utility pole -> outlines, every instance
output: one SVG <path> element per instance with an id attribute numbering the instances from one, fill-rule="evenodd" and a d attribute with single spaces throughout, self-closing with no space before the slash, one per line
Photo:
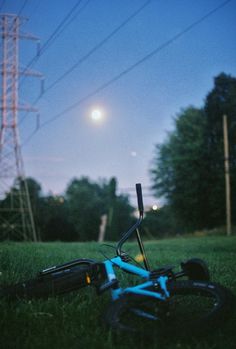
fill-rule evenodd
<path id="1" fill-rule="evenodd" d="M 29 34 L 21 34 L 19 28 L 26 19 L 13 14 L 2 14 L 0 17 L 1 52 L 0 71 L 1 76 L 0 87 L 1 96 L 0 103 L 0 240 L 8 239 L 37 241 L 37 237 L 27 183 L 25 177 L 24 168 L 19 136 L 18 121 L 18 111 L 38 111 L 28 105 L 20 104 L 18 97 L 19 84 L 19 75 L 41 77 L 41 74 L 26 69 L 22 71 L 19 67 L 19 39 L 37 40 L 39 39 Z"/>
<path id="2" fill-rule="evenodd" d="M 223 115 L 223 125 L 224 145 L 224 153 L 225 173 L 225 183 L 226 203 L 226 220 L 227 236 L 231 236 L 231 206 L 230 187 L 230 176 L 229 159 L 229 155 L 228 136 L 228 124 L 227 115 Z"/>

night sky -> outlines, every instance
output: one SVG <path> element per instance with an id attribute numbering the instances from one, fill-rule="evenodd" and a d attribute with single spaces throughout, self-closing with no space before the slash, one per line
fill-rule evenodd
<path id="1" fill-rule="evenodd" d="M 132 0 L 55 0 L 0 0 L 1 13 L 13 13 L 28 17 L 28 22 L 21 26 L 21 32 L 30 33 L 41 39 L 41 56 L 33 61 L 36 50 L 36 42 L 25 40 L 20 43 L 20 65 L 22 70 L 31 62 L 27 69 L 39 71 L 45 76 L 45 92 L 35 105 L 39 110 L 40 118 L 33 113 L 19 113 L 20 132 L 26 175 L 34 177 L 42 186 L 44 193 L 51 191 L 56 194 L 63 193 L 71 178 L 85 175 L 94 180 L 115 176 L 118 180 L 119 188 L 122 192 L 140 182 L 147 188 L 151 185 L 149 172 L 153 161 L 155 144 L 163 142 L 168 132 L 173 129 L 173 118 L 184 108 L 190 105 L 201 107 L 207 94 L 213 87 L 213 77 L 222 72 L 236 76 L 236 1 L 204 0 L 154 0 L 150 1 Z M 35 102 L 40 92 L 40 79 L 32 78 L 20 79 L 20 100 L 31 104 Z M 102 113 L 102 120 L 95 121 L 91 119 L 91 114 L 94 109 L 99 109 Z M 152 204 L 157 201 L 150 196 L 145 196 L 145 203 Z M 62 75 L 77 64 L 70 74 Z M 63 20 L 65 24 L 55 31 Z M 29 141 L 26 140 L 39 127 Z M 145 194 L 151 194 L 146 188 Z M 60 78 L 62 79 L 53 85 Z"/>

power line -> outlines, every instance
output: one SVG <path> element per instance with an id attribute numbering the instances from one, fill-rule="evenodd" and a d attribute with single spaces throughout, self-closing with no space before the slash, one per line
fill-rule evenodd
<path id="1" fill-rule="evenodd" d="M 20 16 L 25 8 L 29 0 L 24 0 L 24 2 L 17 13 L 16 17 L 20 17 Z M 11 31 L 14 26 L 14 24 L 9 28 L 10 30 Z M 3 7 L 4 3 L 4 0 L 3 3 L 1 7 Z"/>
<path id="2" fill-rule="evenodd" d="M 26 6 L 28 2 L 28 0 L 25 0 L 19 11 L 17 16 L 20 16 Z"/>
<path id="3" fill-rule="evenodd" d="M 75 5 L 64 18 L 57 27 L 44 44 L 39 51 L 37 55 L 38 56 L 33 57 L 33 58 L 24 69 L 23 73 L 37 61 L 42 55 L 55 41 L 62 33 L 76 18 L 86 7 L 91 0 L 87 0 L 83 6 L 75 12 L 71 19 L 64 25 L 65 21 L 65 19 L 69 19 L 70 15 L 75 11 L 80 4 L 82 0 L 79 0 Z M 36 99 L 33 103 L 32 106 L 33 106 L 41 99 L 42 95 L 42 93 Z M 24 121 L 28 114 L 27 112 L 21 119 L 19 125 Z M 19 87 L 21 86 L 25 78 L 24 76 L 19 85 Z"/>
<path id="4" fill-rule="evenodd" d="M 82 9 L 84 9 L 91 0 L 88 0 L 81 10 L 76 12 L 76 14 L 75 15 L 74 13 L 76 10 L 80 5 L 82 1 L 83 0 L 78 0 L 76 3 L 67 14 L 59 24 L 53 32 L 39 50 L 37 55 L 33 57 L 26 67 L 25 70 L 26 70 L 34 64 L 42 55 L 55 41 L 62 33 L 68 26 L 71 22 L 70 18 L 73 14 L 73 21 L 77 15 L 80 13 Z"/>
<path id="5" fill-rule="evenodd" d="M 58 27 L 56 31 L 55 29 L 55 34 L 52 34 L 51 36 L 44 45 L 44 47 L 40 50 L 39 54 L 42 55 L 53 43 L 62 33 L 76 18 L 85 8 L 91 0 L 87 0 L 83 6 L 79 9 L 75 13 L 74 12 L 76 9 L 80 4 L 82 1 L 83 0 L 79 0 L 77 4 L 73 7 L 66 17 L 61 25 L 60 24 L 61 29 L 59 28 Z M 74 13 L 75 14 L 74 15 L 71 19 L 68 18 Z M 66 23 L 67 19 L 69 21 Z M 64 24 L 64 28 L 63 26 Z"/>
<path id="6" fill-rule="evenodd" d="M 52 33 L 46 41 L 42 46 L 40 50 L 39 51 L 39 55 L 45 50 L 47 49 L 50 44 L 50 43 L 53 39 L 58 33 L 65 24 L 68 19 L 69 19 L 72 14 L 77 8 L 80 4 L 81 4 L 82 0 L 78 0 L 75 5 L 74 5 L 63 19 Z M 34 59 L 38 59 L 38 56 L 34 58 Z"/>
<path id="7" fill-rule="evenodd" d="M 112 78 L 84 97 L 75 103 L 71 105 L 45 122 L 42 126 L 43 127 L 52 122 L 66 113 L 72 110 L 82 103 L 95 95 L 100 92 L 132 71 L 140 65 L 151 58 L 165 48 L 177 40 L 196 26 L 205 20 L 215 12 L 220 9 L 232 0 L 227 0 L 217 7 L 212 10 L 202 17 L 171 38 L 161 45 L 127 68 L 117 75 Z"/>
<path id="8" fill-rule="evenodd" d="M 96 45 L 83 56 L 77 60 L 78 61 L 74 64 L 68 69 L 50 85 L 45 89 L 45 93 L 51 89 L 61 81 L 68 75 L 74 71 L 79 65 L 85 61 L 94 53 L 99 49 L 106 43 L 126 25 L 134 18 L 149 4 L 150 4 L 151 0 L 148 0 L 140 7 L 127 18 L 103 39 Z"/>
<path id="9" fill-rule="evenodd" d="M 93 54 L 98 50 L 106 43 L 116 34 L 126 25 L 140 13 L 152 0 L 148 0 L 140 7 L 136 10 L 120 24 L 114 29 L 103 39 L 83 56 L 79 58 L 75 64 L 74 64 L 68 69 L 43 91 L 43 94 L 39 95 L 33 103 L 33 107 L 46 93 L 63 80 L 68 75 L 74 71 L 78 66 L 84 62 Z M 27 115 L 26 113 L 21 119 L 21 123 L 23 122 Z"/>
<path id="10" fill-rule="evenodd" d="M 23 144 L 23 146 L 27 144 L 36 133 L 42 128 L 53 122 L 65 114 L 76 108 L 78 106 L 105 89 L 131 72 L 139 66 L 176 41 L 208 18 L 232 1 L 233 0 L 226 0 L 216 7 L 211 10 L 194 22 L 168 40 L 163 43 L 149 53 L 144 56 L 133 64 L 106 82 L 101 85 L 97 88 L 88 94 L 69 106 L 59 113 L 55 115 L 48 120 L 44 122 L 41 126 L 30 135 Z"/>

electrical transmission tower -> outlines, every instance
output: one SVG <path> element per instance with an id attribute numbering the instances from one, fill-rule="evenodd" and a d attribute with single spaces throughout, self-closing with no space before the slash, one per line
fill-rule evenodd
<path id="1" fill-rule="evenodd" d="M 20 71 L 19 66 L 19 39 L 39 40 L 32 35 L 20 33 L 20 27 L 25 20 L 17 15 L 9 14 L 0 14 L 1 36 L 1 52 L 0 71 L 1 75 L 0 124 L 0 239 L 29 240 L 37 241 L 37 238 L 27 183 L 25 177 L 19 137 L 18 122 L 18 111 L 37 111 L 27 105 L 21 105 L 18 99 L 19 76 L 23 75 L 27 76 L 31 75 L 36 76 L 41 76 L 41 74 L 27 70 Z"/>

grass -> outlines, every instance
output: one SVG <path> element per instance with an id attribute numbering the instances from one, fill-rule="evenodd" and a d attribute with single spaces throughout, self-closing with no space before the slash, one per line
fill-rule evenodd
<path id="1" fill-rule="evenodd" d="M 75 293 L 61 297 L 46 300 L 22 301 L 9 303 L 4 300 L 0 300 L 0 312 L 1 316 L 0 323 L 0 347 L 4 349 L 17 348 L 32 348 L 36 349 L 43 348 L 71 349 L 76 348 L 82 348 L 127 349 L 133 346 L 137 348 L 168 349 L 180 348 L 185 349 L 228 349 L 235 348 L 236 338 L 235 330 L 236 320 L 235 310 L 230 322 L 223 323 L 220 329 L 216 332 L 211 333 L 203 338 L 181 338 L 173 337 L 170 332 L 168 337 L 162 338 L 136 338 L 130 335 L 117 336 L 102 324 L 102 316 L 109 302 L 109 293 L 98 297 L 92 289 L 86 289 Z M 156 267 L 167 264 L 179 265 L 182 260 L 194 257 L 204 258 L 208 263 L 213 281 L 218 282 L 227 287 L 236 295 L 236 266 L 235 262 L 236 252 L 236 236 L 228 237 L 216 236 L 218 237 L 198 237 L 180 238 L 157 241 L 148 241 L 145 245 L 152 266 Z M 19 243 L 5 242 L 0 244 L 0 284 L 6 284 L 33 277 L 39 270 L 51 265 L 62 263 L 77 258 L 84 257 L 102 260 L 98 244 L 94 243 Z M 126 250 L 132 252 L 133 256 L 137 254 L 136 244 L 132 242 L 126 245 Z M 106 247 L 106 254 L 112 257 L 112 251 Z M 127 277 L 123 278 L 123 282 L 127 281 Z"/>

